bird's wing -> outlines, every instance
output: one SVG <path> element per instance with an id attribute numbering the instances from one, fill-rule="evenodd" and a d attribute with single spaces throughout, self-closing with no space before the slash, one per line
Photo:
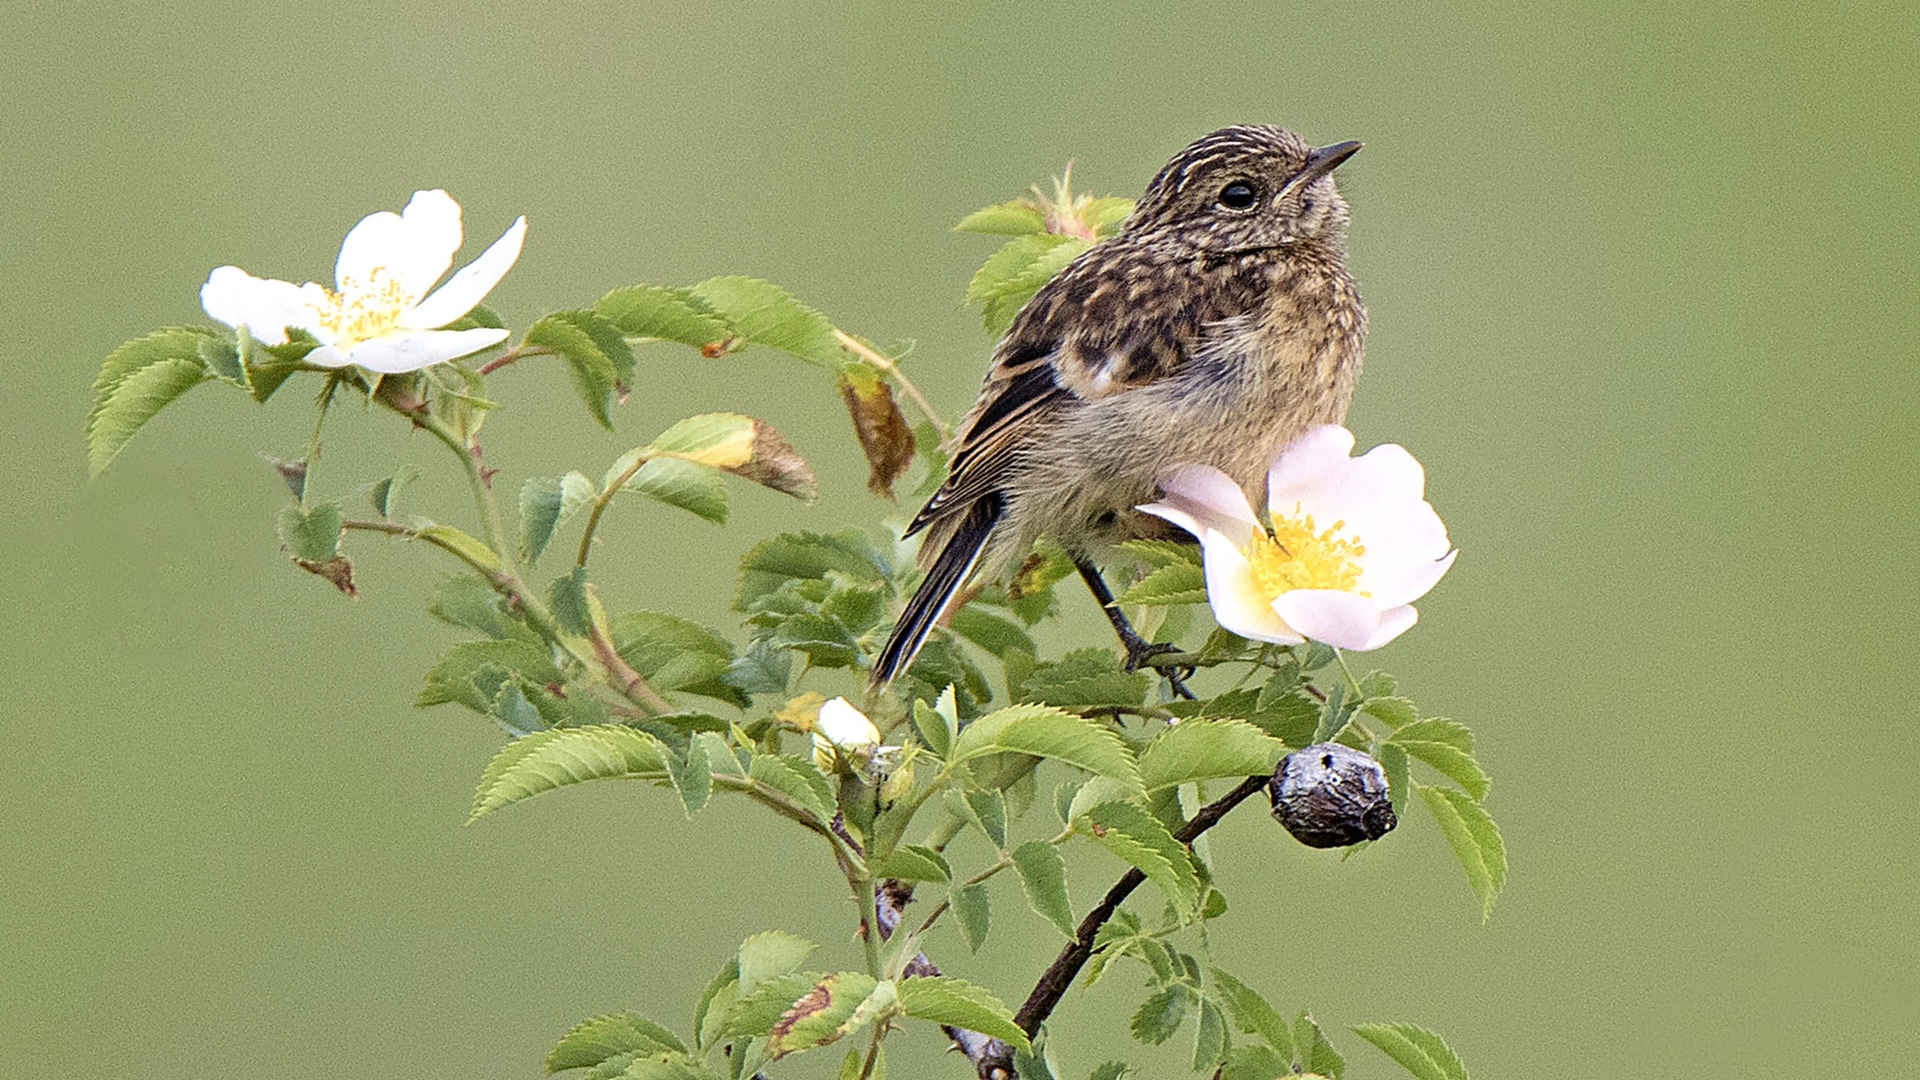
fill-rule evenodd
<path id="1" fill-rule="evenodd" d="M 1208 331 L 1204 321 L 1213 313 L 1185 305 L 1156 316 L 1140 309 L 1155 300 L 1150 291 L 1165 279 L 1111 242 L 1090 249 L 1042 288 L 1024 308 L 997 349 L 980 397 L 960 425 L 947 479 L 910 524 L 908 536 L 967 507 L 977 499 L 1002 489 L 1022 450 L 1064 410 L 1161 380 L 1176 372 Z"/>

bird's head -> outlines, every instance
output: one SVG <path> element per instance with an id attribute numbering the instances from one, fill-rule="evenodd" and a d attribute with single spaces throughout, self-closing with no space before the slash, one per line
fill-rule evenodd
<path id="1" fill-rule="evenodd" d="M 1336 187 L 1331 172 L 1361 148 L 1360 142 L 1343 142 L 1316 148 L 1292 132 L 1276 126 L 1233 126 L 1207 134 L 1180 152 L 1154 177 L 1124 226 L 1123 234 L 1151 242 L 1172 241 L 1210 252 L 1227 253 L 1280 247 L 1312 239 L 1340 245 L 1348 222 L 1348 207 Z"/>

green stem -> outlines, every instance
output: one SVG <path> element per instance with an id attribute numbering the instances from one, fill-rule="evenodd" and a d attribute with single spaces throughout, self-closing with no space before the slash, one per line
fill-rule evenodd
<path id="1" fill-rule="evenodd" d="M 577 553 L 576 566 L 585 567 L 591 552 L 591 546 L 599 521 L 613 498 L 651 458 L 641 455 L 631 466 L 606 485 L 605 489 L 595 496 L 584 527 Z"/>
<path id="2" fill-rule="evenodd" d="M 876 1067 L 886 1026 L 884 1023 L 874 1023 L 870 1040 L 870 1045 L 858 1076 L 858 1080 L 870 1080 Z"/>
<path id="3" fill-rule="evenodd" d="M 1359 681 L 1354 675 L 1347 662 L 1344 651 L 1335 648 L 1336 659 L 1355 697 L 1355 706 L 1365 701 L 1366 696 Z"/>

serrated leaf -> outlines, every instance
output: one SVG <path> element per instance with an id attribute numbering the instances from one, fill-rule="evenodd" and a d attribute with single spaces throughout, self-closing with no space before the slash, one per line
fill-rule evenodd
<path id="1" fill-rule="evenodd" d="M 577 565 L 567 574 L 554 580 L 549 590 L 549 603 L 554 620 L 563 632 L 575 635 L 586 635 L 592 617 L 586 587 L 586 567 Z"/>
<path id="2" fill-rule="evenodd" d="M 911 881 L 946 883 L 951 881 L 951 868 L 942 854 L 932 848 L 919 845 L 906 845 L 895 849 L 882 861 L 870 867 L 873 877 L 880 879 L 890 878 Z"/>
<path id="3" fill-rule="evenodd" d="M 483 580 L 471 574 L 446 575 L 437 581 L 429 598 L 427 611 L 430 615 L 448 624 L 474 630 L 497 640 L 518 635 L 519 624 L 504 612 L 499 595 Z"/>
<path id="4" fill-rule="evenodd" d="M 685 755 L 669 753 L 670 779 L 681 799 L 685 813 L 690 818 L 706 807 L 711 797 L 713 779 L 705 744 L 699 740 L 689 740 Z"/>
<path id="5" fill-rule="evenodd" d="M 595 420 L 609 430 L 613 429 L 608 407 L 620 376 L 615 363 L 590 333 L 569 317 L 579 313 L 565 312 L 545 316 L 534 323 L 526 332 L 525 344 L 550 349 L 565 362 L 577 395 Z"/>
<path id="6" fill-rule="evenodd" d="M 729 325 L 731 332 L 749 343 L 779 349 L 815 363 L 836 364 L 841 353 L 830 323 L 820 312 L 799 302 L 789 292 L 767 281 L 741 276 L 723 276 L 704 280 L 689 289 L 692 299 L 702 302 Z"/>
<path id="7" fill-rule="evenodd" d="M 977 645 L 990 654 L 1000 658 L 1010 649 L 1029 656 L 1036 655 L 1037 648 L 1031 637 L 1015 622 L 990 613 L 973 606 L 966 606 L 953 611 L 947 620 L 950 629 Z"/>
<path id="8" fill-rule="evenodd" d="M 1471 737 L 1464 726 L 1441 720 L 1422 720 L 1401 729 L 1388 738 L 1384 744 L 1398 747 L 1411 757 L 1426 764 L 1455 782 L 1476 801 L 1484 801 L 1490 789 L 1490 780 L 1470 753 Z M 1448 731 L 1436 725 L 1448 725 L 1458 731 Z M 1429 734 L 1435 735 L 1432 739 L 1421 737 Z M 1468 744 L 1463 748 L 1459 741 Z"/>
<path id="9" fill-rule="evenodd" d="M 886 582 L 890 580 L 890 564 L 862 534 L 851 530 L 831 535 L 806 532 L 782 534 L 763 541 L 749 550 L 741 559 L 741 579 L 735 602 L 736 610 L 752 611 L 754 602 L 792 579 L 821 579 L 833 570 L 863 582 Z"/>
<path id="10" fill-rule="evenodd" d="M 1008 816 L 1004 793 L 996 789 L 984 790 L 963 790 L 958 794 L 964 816 L 981 830 L 997 849 L 1003 849 L 1006 844 L 1006 829 Z"/>
<path id="11" fill-rule="evenodd" d="M 1231 975 L 1215 967 L 1211 972 L 1212 984 L 1236 1025 L 1241 1031 L 1260 1036 L 1284 1059 L 1291 1060 L 1294 1056 L 1292 1033 L 1286 1020 L 1260 995 Z"/>
<path id="12" fill-rule="evenodd" d="M 1071 651 L 1055 662 L 1037 666 L 1020 677 L 1017 687 L 1010 688 L 1016 699 L 1071 708 L 1128 707 L 1139 705 L 1143 701 L 1152 680 L 1145 672 L 1125 673 L 1120 670 L 1118 657 L 1111 649 L 1085 648 Z"/>
<path id="13" fill-rule="evenodd" d="M 1123 1080 L 1134 1071 L 1132 1067 L 1126 1063 L 1117 1061 L 1110 1061 L 1097 1066 L 1089 1076 L 1089 1080 Z"/>
<path id="14" fill-rule="evenodd" d="M 622 329 L 616 324 L 597 312 L 589 310 L 553 312 L 548 318 L 560 319 L 570 323 L 587 335 L 612 364 L 615 376 L 615 388 L 623 392 L 633 384 L 636 367 L 635 357 Z"/>
<path id="15" fill-rule="evenodd" d="M 1362 711 L 1380 720 L 1390 727 L 1397 728 L 1414 722 L 1417 717 L 1417 709 L 1409 698 L 1393 696 L 1369 696 L 1366 700 Z"/>
<path id="16" fill-rule="evenodd" d="M 1364 1023 L 1352 1025 L 1351 1030 L 1375 1046 L 1420 1080 L 1469 1080 L 1467 1070 L 1444 1040 L 1436 1033 L 1409 1023 Z"/>
<path id="17" fill-rule="evenodd" d="M 751 993 L 770 980 L 793 973 L 818 947 L 812 942 L 782 930 L 768 930 L 751 935 L 743 941 L 738 950 L 736 968 L 742 993 Z"/>
<path id="18" fill-rule="evenodd" d="M 864 365 L 842 368 L 837 378 L 837 384 L 856 436 L 869 465 L 868 490 L 879 497 L 893 499 L 893 485 L 909 466 L 916 450 L 913 432 L 895 400 L 890 383 L 877 372 Z"/>
<path id="19" fill-rule="evenodd" d="M 1284 1059 L 1268 1046 L 1256 1044 L 1248 1046 L 1233 1048 L 1229 1053 L 1227 1063 L 1213 1080 L 1291 1080 L 1295 1075 L 1290 1058 Z M 1302 1080 L 1312 1080 L 1309 1076 Z"/>
<path id="20" fill-rule="evenodd" d="M 1195 1071 L 1203 1071 L 1224 1064 L 1228 1050 L 1228 1036 L 1224 1017 L 1219 1007 L 1213 1001 L 1203 998 L 1200 1004 L 1192 1066 Z"/>
<path id="21" fill-rule="evenodd" d="M 737 956 L 727 961 L 707 985 L 696 1003 L 692 1025 L 696 1046 L 703 1049 L 711 1044 L 710 1028 L 714 1029 L 711 1035 L 716 1035 L 722 1030 L 737 997 L 739 982 L 739 964 Z"/>
<path id="22" fill-rule="evenodd" d="M 482 713 L 487 712 L 491 701 L 505 679 L 518 675 L 540 686 L 563 681 L 563 676 L 553 664 L 549 650 L 545 645 L 518 638 L 460 643 L 449 648 L 425 675 L 426 684 L 415 703 L 422 707 L 456 701 Z M 482 683 L 475 680 L 486 671 L 495 675 Z"/>
<path id="23" fill-rule="evenodd" d="M 947 758 L 953 740 L 957 735 L 957 726 L 922 700 L 915 699 L 912 706 L 915 727 L 932 752 L 943 759 Z"/>
<path id="24" fill-rule="evenodd" d="M 626 483 L 623 490 L 633 491 L 674 507 L 686 510 L 716 524 L 724 524 L 728 517 L 728 498 L 724 483 L 716 472 L 692 462 L 672 457 L 662 457 L 647 461 Z"/>
<path id="25" fill-rule="evenodd" d="M 965 297 L 967 303 L 980 305 L 985 328 L 996 334 L 1004 332 L 1017 312 L 1044 284 L 1091 245 L 1084 239 L 1052 233 L 1017 236 L 988 258 L 970 282 Z"/>
<path id="26" fill-rule="evenodd" d="M 1245 721 L 1193 719 L 1169 728 L 1139 755 L 1140 774 L 1148 791 L 1206 779 L 1270 774 L 1287 751 L 1286 744 L 1265 734 Z"/>
<path id="27" fill-rule="evenodd" d="M 774 975 L 750 989 L 741 991 L 725 1033 L 733 1038 L 765 1036 L 792 1005 L 811 990 L 818 981 L 827 976 L 822 971 Z"/>
<path id="28" fill-rule="evenodd" d="M 1430 786 L 1414 781 L 1412 785 L 1429 808 L 1466 873 L 1471 887 L 1481 902 L 1483 921 L 1490 916 L 1492 907 L 1506 880 L 1507 862 L 1504 843 L 1493 820 L 1481 806 L 1466 793 L 1449 788 Z"/>
<path id="29" fill-rule="evenodd" d="M 1390 743 L 1382 743 L 1378 749 L 1377 757 L 1388 785 L 1389 798 L 1396 820 L 1404 820 L 1406 798 L 1411 786 L 1409 758 L 1404 750 Z"/>
<path id="30" fill-rule="evenodd" d="M 1165 1043 L 1182 1025 L 1193 1000 L 1192 991 L 1182 984 L 1174 984 L 1162 988 L 1146 999 L 1133 1015 L 1128 1028 L 1135 1039 L 1150 1045 Z"/>
<path id="31" fill-rule="evenodd" d="M 983 208 L 969 214 L 953 227 L 953 231 L 995 235 L 1015 236 L 1044 233 L 1046 229 L 1045 216 L 1037 206 L 1027 200 L 1016 200 Z"/>
<path id="32" fill-rule="evenodd" d="M 990 899 L 984 884 L 973 884 L 954 890 L 950 895 L 950 905 L 972 952 L 977 952 L 990 931 L 991 911 Z"/>
<path id="33" fill-rule="evenodd" d="M 1016 705 L 979 717 L 960 732 L 953 745 L 953 761 L 965 761 L 988 753 L 1015 752 L 1058 760 L 1125 784 L 1136 791 L 1142 791 L 1139 771 L 1131 753 L 1113 729 L 1045 705 Z"/>
<path id="34" fill-rule="evenodd" d="M 817 481 L 807 464 L 780 434 L 768 424 L 739 414 L 715 413 L 684 418 L 660 434 L 650 446 L 621 459 L 629 464 L 635 454 L 651 458 L 668 456 L 737 475 L 778 491 L 810 501 L 817 493 Z M 616 464 L 617 471 L 624 471 L 628 464 Z"/>
<path id="35" fill-rule="evenodd" d="M 1178 562 L 1161 567 L 1146 575 L 1116 598 L 1117 603 L 1156 606 L 1205 603 L 1207 599 L 1204 572 L 1201 567 L 1185 562 Z"/>
<path id="36" fill-rule="evenodd" d="M 1183 922 L 1196 912 L 1200 895 L 1200 885 L 1188 854 L 1163 823 L 1139 806 L 1129 802 L 1109 802 L 1094 807 L 1085 813 L 1085 820 L 1097 841 L 1117 856 L 1143 872 L 1175 906 Z"/>
<path id="37" fill-rule="evenodd" d="M 640 285 L 611 290 L 595 303 L 594 311 L 611 322 L 627 337 L 676 341 L 696 348 L 721 341 L 731 332 L 725 321 L 715 316 L 703 304 L 695 305 L 687 290 Z"/>
<path id="38" fill-rule="evenodd" d="M 688 692 L 729 702 L 744 708 L 750 701 L 738 688 L 723 680 L 735 661 L 733 643 L 713 630 L 671 613 L 642 611 L 619 614 L 610 621 L 609 634 L 619 656 L 658 690 Z"/>
<path id="39" fill-rule="evenodd" d="M 1296 1018 L 1294 1026 L 1294 1040 L 1296 1051 L 1296 1060 L 1310 1072 L 1338 1080 L 1344 1070 L 1345 1060 L 1335 1051 L 1317 1023 L 1307 1011 L 1303 1010 Z"/>
<path id="40" fill-rule="evenodd" d="M 284 507 L 279 516 L 278 533 L 293 559 L 303 562 L 319 562 L 336 557 L 342 533 L 344 511 L 340 503 L 328 503 L 308 508 L 295 505 Z"/>
<path id="41" fill-rule="evenodd" d="M 489 708 L 488 715 L 513 736 L 523 736 L 549 727 L 546 721 L 517 680 L 509 680 L 502 683 Z"/>
<path id="42" fill-rule="evenodd" d="M 753 758 L 748 770 L 748 777 L 752 782 L 780 793 L 798 807 L 812 812 L 823 822 L 832 819 L 834 802 L 828 781 L 808 763 L 796 758 L 760 754 Z"/>
<path id="43" fill-rule="evenodd" d="M 1070 939 L 1075 936 L 1077 930 L 1068 893 L 1064 860 L 1055 846 L 1044 841 L 1034 840 L 1021 845 L 1012 852 L 1012 861 L 1020 876 L 1026 897 L 1033 910 L 1058 928 Z"/>
<path id="44" fill-rule="evenodd" d="M 766 1047 L 771 1059 L 833 1043 L 859 1026 L 858 1014 L 861 1006 L 883 985 L 891 989 L 891 984 L 882 984 L 862 972 L 842 971 L 818 980 L 804 995 L 794 1001 L 769 1030 Z"/>
<path id="45" fill-rule="evenodd" d="M 687 1052 L 684 1044 L 668 1030 L 645 1018 L 632 1013 L 615 1013 L 585 1020 L 568 1031 L 550 1051 L 545 1062 L 547 1072 L 554 1073 L 570 1069 L 590 1067 L 617 1055 L 628 1053 Z"/>
<path id="46" fill-rule="evenodd" d="M 470 820 L 535 795 L 593 780 L 631 778 L 661 780 L 666 778 L 666 752 L 655 736 L 621 725 L 601 725 L 540 731 L 509 743 L 489 763 L 478 787 Z"/>
<path id="47" fill-rule="evenodd" d="M 528 480 L 522 487 L 519 499 L 520 523 L 520 550 L 522 558 L 529 562 L 536 561 L 548 544 L 559 521 L 563 500 L 562 480 L 557 477 L 536 477 Z"/>
<path id="48" fill-rule="evenodd" d="M 785 692 L 791 678 L 792 654 L 765 641 L 758 641 L 750 644 L 743 654 L 729 664 L 723 678 L 724 683 L 745 694 Z"/>
<path id="49" fill-rule="evenodd" d="M 94 397 L 85 424 L 90 475 L 99 475 L 141 427 L 162 409 L 190 389 L 211 378 L 202 359 L 201 346 L 217 339 L 209 330 L 174 326 L 123 343 L 106 357 L 92 385 Z"/>
<path id="50" fill-rule="evenodd" d="M 983 988 L 958 978 L 938 976 L 903 979 L 897 984 L 900 1005 L 908 1016 L 979 1033 L 1002 1041 L 1020 1050 L 1031 1052 L 1031 1044 L 1025 1033 L 1014 1023 L 1013 1014 L 998 998 Z"/>

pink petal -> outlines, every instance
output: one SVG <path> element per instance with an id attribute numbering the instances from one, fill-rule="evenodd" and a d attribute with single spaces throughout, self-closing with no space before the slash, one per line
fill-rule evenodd
<path id="1" fill-rule="evenodd" d="M 526 231 L 526 220 L 524 216 L 517 219 L 504 234 L 479 256 L 401 318 L 399 325 L 406 329 L 431 329 L 443 326 L 464 316 L 484 299 L 516 262 L 521 252 Z"/>
<path id="2" fill-rule="evenodd" d="M 1378 606 L 1387 607 L 1411 603 L 1425 595 L 1451 567 L 1457 555 L 1456 551 L 1448 554 L 1442 559 L 1404 564 L 1378 569 L 1373 565 L 1365 565 L 1357 588 L 1371 593 L 1371 600 Z"/>
<path id="3" fill-rule="evenodd" d="M 1349 464 L 1349 454 L 1354 444 L 1354 435 L 1343 427 L 1323 425 L 1308 429 L 1284 450 L 1268 472 L 1269 506 L 1278 509 L 1284 507 L 1290 510 L 1294 503 L 1305 495 L 1337 482 Z"/>
<path id="4" fill-rule="evenodd" d="M 1202 465 L 1187 465 L 1175 469 L 1161 479 L 1162 497 L 1158 504 L 1182 512 L 1204 527 L 1218 530 L 1230 536 L 1239 534 L 1248 527 L 1258 527 L 1259 523 L 1244 493 L 1234 481 L 1218 468 Z"/>

